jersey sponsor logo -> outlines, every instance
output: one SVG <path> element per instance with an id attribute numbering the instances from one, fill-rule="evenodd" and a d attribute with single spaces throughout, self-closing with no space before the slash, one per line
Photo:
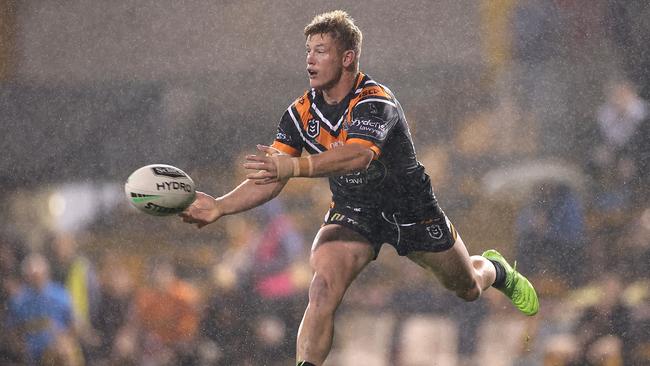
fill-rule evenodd
<path id="1" fill-rule="evenodd" d="M 355 119 L 349 124 L 352 126 L 358 127 L 362 127 L 384 131 L 386 129 L 386 125 L 380 120 L 373 120 Z"/>
<path id="2" fill-rule="evenodd" d="M 354 185 L 352 186 L 361 185 L 367 183 L 367 178 L 366 174 L 362 174 L 361 172 L 355 172 L 357 173 L 346 174 L 348 175 L 339 176 L 339 181 L 345 185 Z"/>
<path id="3" fill-rule="evenodd" d="M 431 225 L 425 228 L 429 236 L 434 239 L 438 240 L 442 238 L 443 236 L 443 232 L 440 226 L 440 225 L 435 224 L 437 225 Z"/>
<path id="4" fill-rule="evenodd" d="M 347 223 L 354 225 L 359 225 L 359 222 L 349 217 L 346 220 Z"/>
<path id="5" fill-rule="evenodd" d="M 316 138 L 320 133 L 320 121 L 312 118 L 307 123 L 307 135 L 312 138 Z"/>
<path id="6" fill-rule="evenodd" d="M 349 224 L 356 225 L 360 223 L 354 219 L 340 213 L 334 213 L 329 217 L 328 221 L 333 222 L 345 222 Z"/>
<path id="7" fill-rule="evenodd" d="M 342 221 L 344 220 L 346 216 L 342 214 L 338 213 L 333 213 L 329 219 L 331 221 Z"/>
<path id="8" fill-rule="evenodd" d="M 371 89 L 367 89 L 362 92 L 361 95 L 362 98 L 366 96 L 371 95 L 378 94 L 379 92 L 380 91 L 376 88 L 369 88 Z"/>
<path id="9" fill-rule="evenodd" d="M 353 130 L 353 132 L 361 133 L 365 133 L 370 135 L 378 139 L 383 139 L 387 133 L 387 125 L 381 119 L 377 118 L 372 118 L 370 119 L 356 119 L 351 121 L 348 130 Z"/>
<path id="10" fill-rule="evenodd" d="M 387 169 L 385 165 L 378 160 L 373 160 L 367 170 L 362 171 L 340 176 L 333 178 L 338 185 L 349 188 L 372 187 L 380 185 L 387 175 Z"/>
<path id="11" fill-rule="evenodd" d="M 186 177 L 186 175 L 180 171 L 176 169 L 167 167 L 153 167 L 152 170 L 155 175 L 171 177 L 172 178 Z"/>
<path id="12" fill-rule="evenodd" d="M 291 142 L 291 137 L 285 131 L 280 128 L 278 128 L 278 131 L 276 135 L 276 140 L 287 142 Z"/>

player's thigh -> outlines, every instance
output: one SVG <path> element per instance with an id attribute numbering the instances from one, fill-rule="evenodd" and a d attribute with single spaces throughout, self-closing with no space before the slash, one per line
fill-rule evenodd
<path id="1" fill-rule="evenodd" d="M 475 278 L 474 269 L 469 254 L 465 245 L 460 236 L 458 236 L 454 244 L 450 249 L 440 252 L 428 252 L 418 251 L 407 254 L 408 258 L 424 268 L 432 272 L 445 287 L 451 290 L 460 290 L 470 288 L 475 285 Z"/>
<path id="2" fill-rule="evenodd" d="M 327 280 L 334 285 L 347 287 L 352 281 L 374 257 L 375 254 L 372 245 L 362 236 L 349 228 L 339 225 L 333 224 L 329 224 L 322 227 L 317 234 L 314 240 L 310 259 L 310 263 L 316 275 L 320 275 L 327 276 Z"/>

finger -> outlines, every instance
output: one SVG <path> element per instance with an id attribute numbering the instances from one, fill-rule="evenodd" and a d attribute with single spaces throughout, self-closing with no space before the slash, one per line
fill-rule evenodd
<path id="1" fill-rule="evenodd" d="M 265 152 L 269 152 L 270 147 L 266 145 L 259 144 L 256 146 L 259 151 Z"/>
<path id="2" fill-rule="evenodd" d="M 271 168 L 269 167 L 267 167 L 265 163 L 244 163 L 243 166 L 245 169 L 258 170 L 263 170 L 267 171 Z"/>
<path id="3" fill-rule="evenodd" d="M 265 172 L 263 171 L 257 171 L 259 172 L 251 173 L 247 174 L 246 177 L 247 179 L 251 179 L 258 180 L 256 179 L 261 179 L 265 178 L 261 175 Z"/>
<path id="4" fill-rule="evenodd" d="M 275 177 L 271 177 L 273 178 L 266 178 L 258 180 L 255 181 L 255 184 L 260 185 L 264 185 L 277 182 L 279 180 Z"/>
<path id="5" fill-rule="evenodd" d="M 270 160 L 268 157 L 259 155 L 247 155 L 245 159 L 248 161 L 265 162 L 269 162 Z"/>
<path id="6" fill-rule="evenodd" d="M 255 180 L 264 179 L 273 178 L 275 175 L 266 171 L 262 170 L 255 173 L 251 173 L 247 174 L 246 178 Z"/>
<path id="7" fill-rule="evenodd" d="M 265 153 L 265 155 L 269 155 L 267 156 L 280 154 L 283 153 L 279 150 L 270 146 L 262 145 L 257 145 L 258 150 L 259 150 Z"/>

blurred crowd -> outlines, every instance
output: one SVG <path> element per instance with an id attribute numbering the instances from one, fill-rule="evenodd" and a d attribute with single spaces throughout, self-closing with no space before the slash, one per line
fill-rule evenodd
<path id="1" fill-rule="evenodd" d="M 231 247 L 224 251 L 205 276 L 183 277 L 179 259 L 164 253 L 144 258 L 125 252 L 106 250 L 90 259 L 79 247 L 79 238 L 68 234 L 52 234 L 40 250 L 28 252 L 25 244 L 5 236 L 1 245 L 2 297 L 2 323 L 5 330 L 0 340 L 0 359 L 3 365 L 43 364 L 48 365 L 227 365 L 292 364 L 293 342 L 304 300 L 305 270 L 293 266 L 304 262 L 304 241 L 277 202 L 266 206 L 250 219 L 261 226 L 259 232 L 248 228 L 252 221 L 233 224 Z"/>
<path id="2" fill-rule="evenodd" d="M 512 56 L 491 74 L 495 84 L 479 107 L 440 123 L 449 129 L 432 139 L 429 130 L 431 115 L 425 107 L 407 112 L 420 158 L 430 175 L 440 202 L 474 255 L 492 246 L 517 261 L 517 268 L 531 279 L 540 294 L 541 312 L 531 319 L 521 315 L 497 292 L 489 289 L 477 303 L 464 303 L 446 291 L 422 270 L 386 247 L 350 289 L 339 312 L 333 350 L 327 366 L 360 364 L 395 366 L 444 365 L 609 366 L 650 365 L 650 57 L 645 49 L 650 36 L 650 8 L 645 1 L 584 1 L 544 1 L 522 0 L 511 3 Z M 27 237 L 9 220 L 0 234 L 0 359 L 2 365 L 293 365 L 295 336 L 306 302 L 311 273 L 308 264 L 310 242 L 320 223 L 329 201 L 326 182 L 292 181 L 280 197 L 248 213 L 226 218 L 200 234 L 168 218 L 147 218 L 122 204 L 79 232 L 52 231 L 39 237 Z M 241 180 L 240 160 L 212 166 L 208 160 L 194 174 L 215 177 L 222 194 Z M 604 66 L 584 55 L 594 55 L 619 61 Z M 137 236 L 147 225 L 151 234 Z M 233 178 L 220 173 L 231 169 Z"/>

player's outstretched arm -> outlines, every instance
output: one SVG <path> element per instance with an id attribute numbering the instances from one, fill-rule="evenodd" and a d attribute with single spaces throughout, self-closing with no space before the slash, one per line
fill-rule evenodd
<path id="1" fill-rule="evenodd" d="M 286 180 L 263 186 L 255 184 L 252 180 L 246 180 L 226 195 L 216 198 L 202 192 L 197 191 L 195 201 L 183 212 L 179 216 L 187 223 L 195 224 L 200 228 L 216 221 L 223 216 L 242 212 L 258 206 L 274 198 L 279 194 L 286 184 Z"/>
<path id="2" fill-rule="evenodd" d="M 267 155 L 250 155 L 246 157 L 247 162 L 244 167 L 258 172 L 248 174 L 247 178 L 259 185 L 264 185 L 286 180 L 292 177 L 323 177 L 346 174 L 367 169 L 375 155 L 371 149 L 360 144 L 350 143 L 318 154 L 305 157 L 292 157 L 288 155 L 274 154 L 275 149 L 267 146 L 258 145 L 258 149 Z"/>

